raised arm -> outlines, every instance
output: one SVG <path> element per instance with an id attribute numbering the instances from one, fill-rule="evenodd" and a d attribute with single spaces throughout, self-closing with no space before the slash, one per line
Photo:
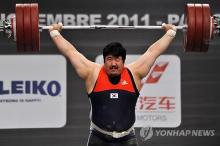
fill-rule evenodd
<path id="1" fill-rule="evenodd" d="M 162 54 L 168 48 L 175 36 L 176 30 L 175 26 L 170 24 L 162 24 L 163 27 L 166 32 L 162 37 L 148 48 L 146 52 L 142 55 L 135 61 L 128 65 L 128 67 L 132 72 L 136 79 L 137 80 L 139 81 L 147 75 L 158 56 Z"/>
<path id="2" fill-rule="evenodd" d="M 86 80 L 89 78 L 91 78 L 92 80 L 94 72 L 99 65 L 89 60 L 84 56 L 70 43 L 58 32 L 60 32 L 62 28 L 62 24 L 58 23 L 60 24 L 53 24 L 49 30 L 51 36 L 55 44 L 60 52 L 69 59 L 71 63 L 75 69 L 77 73 L 82 79 Z"/>

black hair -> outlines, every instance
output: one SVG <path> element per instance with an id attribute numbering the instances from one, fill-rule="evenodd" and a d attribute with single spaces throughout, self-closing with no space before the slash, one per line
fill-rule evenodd
<path id="1" fill-rule="evenodd" d="M 121 43 L 117 42 L 114 42 L 110 43 L 104 47 L 103 52 L 103 57 L 105 62 L 105 57 L 108 55 L 113 55 L 111 56 L 117 57 L 121 56 L 123 61 L 124 62 L 125 62 L 126 56 L 126 50 L 122 45 Z"/>

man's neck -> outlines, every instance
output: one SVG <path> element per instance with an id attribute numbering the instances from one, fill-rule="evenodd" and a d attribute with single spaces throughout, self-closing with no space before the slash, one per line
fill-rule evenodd
<path id="1" fill-rule="evenodd" d="M 116 84 L 118 84 L 121 78 L 121 75 L 113 76 L 109 76 L 108 74 L 108 78 L 111 83 L 115 85 Z"/>

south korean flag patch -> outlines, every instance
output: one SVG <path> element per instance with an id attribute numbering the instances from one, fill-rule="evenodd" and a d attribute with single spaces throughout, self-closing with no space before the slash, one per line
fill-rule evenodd
<path id="1" fill-rule="evenodd" d="M 110 98 L 113 99 L 118 99 L 118 93 L 110 93 Z"/>

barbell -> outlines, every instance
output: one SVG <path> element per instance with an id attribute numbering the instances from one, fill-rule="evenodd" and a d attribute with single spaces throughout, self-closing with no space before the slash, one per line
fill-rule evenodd
<path id="1" fill-rule="evenodd" d="M 216 34 L 220 35 L 220 18 L 216 16 L 212 16 L 209 4 L 194 4 L 190 3 L 185 5 L 185 10 L 184 25 L 180 26 L 176 26 L 177 29 L 183 30 L 184 40 L 183 38 L 184 51 L 189 52 L 208 52 L 209 44 Z M 16 41 L 17 47 L 17 51 L 21 52 L 26 51 L 40 51 L 40 32 L 50 28 L 50 26 L 39 26 L 39 7 L 37 3 L 26 3 L 24 4 L 16 4 L 15 9 L 15 17 L 12 17 L 8 20 L 0 20 L 0 31 L 5 33 L 9 37 L 7 38 L 11 38 Z M 107 25 L 91 25 L 89 26 L 63 26 L 62 29 L 162 29 L 162 26 L 129 26 Z"/>

